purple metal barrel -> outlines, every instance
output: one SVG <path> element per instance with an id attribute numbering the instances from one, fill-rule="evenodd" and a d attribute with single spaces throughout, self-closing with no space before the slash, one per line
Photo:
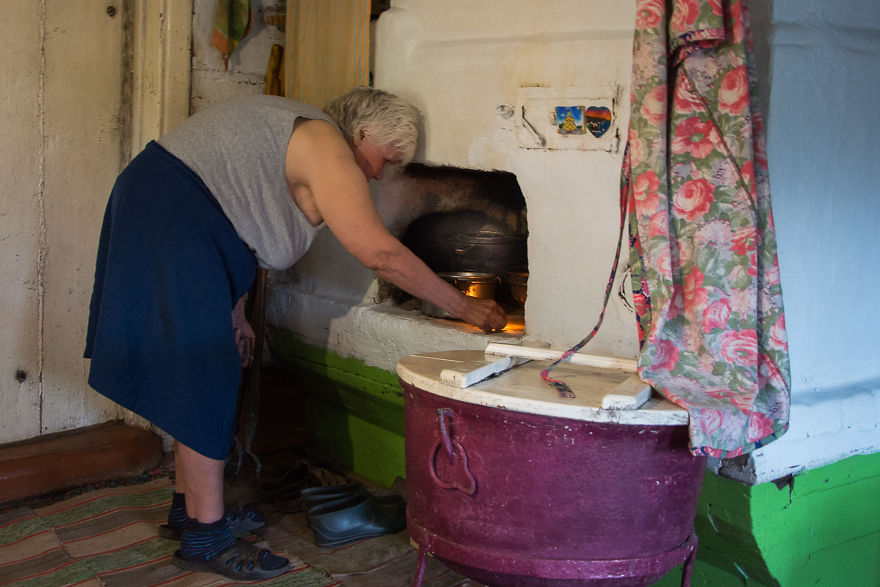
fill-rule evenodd
<path id="1" fill-rule="evenodd" d="M 689 455 L 687 427 L 587 421 L 519 412 L 450 399 L 415 387 L 401 377 L 405 398 L 406 457 L 409 532 L 425 558 L 428 552 L 466 576 L 488 585 L 519 586 L 650 585 L 676 566 L 692 558 L 697 546 L 692 526 L 706 459 Z"/>

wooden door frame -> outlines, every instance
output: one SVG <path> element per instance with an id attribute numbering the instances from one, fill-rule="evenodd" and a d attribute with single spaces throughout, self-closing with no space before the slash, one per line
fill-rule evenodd
<path id="1" fill-rule="evenodd" d="M 163 135 L 189 116 L 190 112 L 193 0 L 125 0 L 129 22 L 128 44 L 130 49 L 131 67 L 128 88 L 130 94 L 131 112 L 127 127 L 127 136 L 122 147 L 127 150 L 126 162 L 139 152 L 146 143 Z"/>

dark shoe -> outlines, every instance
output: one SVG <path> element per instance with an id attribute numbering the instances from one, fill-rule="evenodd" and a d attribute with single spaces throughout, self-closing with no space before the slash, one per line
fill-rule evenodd
<path id="1" fill-rule="evenodd" d="M 308 504 L 305 508 L 306 512 L 306 525 L 311 526 L 310 517 L 313 511 L 326 512 L 345 509 L 359 504 L 363 497 L 365 497 L 381 507 L 400 507 L 405 508 L 405 500 L 399 495 L 394 494 L 377 496 L 369 492 L 358 484 L 352 484 L 355 490 L 333 493 L 328 491 L 312 494 L 303 498 L 308 500 Z M 319 510 L 315 510 L 321 506 L 325 506 Z"/>
<path id="2" fill-rule="evenodd" d="M 224 514 L 226 519 L 230 526 L 232 533 L 237 536 L 244 535 L 262 527 L 266 525 L 266 520 L 262 513 L 254 507 L 246 505 L 240 508 L 233 508 L 226 506 Z"/>
<path id="3" fill-rule="evenodd" d="M 316 486 L 310 485 L 279 494 L 272 501 L 279 512 L 286 513 L 297 513 L 323 502 L 352 495 L 363 488 L 358 482 L 338 485 Z"/>
<path id="4" fill-rule="evenodd" d="M 234 508 L 227 506 L 224 513 L 226 519 L 229 524 L 230 529 L 235 536 L 240 536 L 245 535 L 256 529 L 263 527 L 266 523 L 264 516 L 259 511 L 254 508 L 249 506 L 245 506 L 241 508 Z M 158 531 L 158 535 L 163 538 L 175 540 L 180 540 L 183 529 L 183 526 L 174 526 L 167 524 L 159 525 Z"/>
<path id="5" fill-rule="evenodd" d="M 314 487 L 309 487 L 301 490 L 301 496 L 304 509 L 308 510 L 321 504 L 343 498 L 355 496 L 364 492 L 363 486 L 358 482 L 348 483 L 349 484 Z"/>
<path id="6" fill-rule="evenodd" d="M 385 496 L 380 498 L 364 492 L 353 496 L 346 497 L 318 505 L 308 510 L 308 518 L 314 532 L 316 543 L 320 547 L 336 546 L 351 543 L 359 540 L 398 532 L 406 527 L 406 503 L 400 496 Z"/>
<path id="7" fill-rule="evenodd" d="M 274 502 L 275 507 L 277 512 L 279 512 L 283 514 L 296 513 L 302 512 L 304 508 L 302 500 L 299 496 L 294 498 L 281 500 Z"/>
<path id="8" fill-rule="evenodd" d="M 295 491 L 297 492 L 308 485 L 311 480 L 311 468 L 305 461 L 301 461 L 291 468 L 286 469 L 277 477 L 271 481 L 266 482 L 261 485 L 258 492 L 262 499 L 267 501 L 276 499 L 283 494 L 288 494 Z"/>
<path id="9" fill-rule="evenodd" d="M 230 579 L 240 581 L 248 581 L 269 579 L 285 573 L 292 569 L 288 559 L 275 555 L 267 550 L 261 549 L 239 538 L 231 547 L 216 557 L 207 561 L 183 559 L 180 555 L 180 551 L 176 551 L 173 557 L 174 564 L 179 568 L 190 571 L 215 573 Z"/>

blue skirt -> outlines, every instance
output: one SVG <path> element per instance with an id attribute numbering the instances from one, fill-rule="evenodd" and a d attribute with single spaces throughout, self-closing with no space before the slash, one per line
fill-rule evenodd
<path id="1" fill-rule="evenodd" d="M 210 458 L 221 460 L 227 458 L 236 426 L 236 402 L 242 372 L 230 315 L 236 302 L 249 290 L 256 273 L 256 257 L 239 236 L 202 180 L 158 143 L 152 142 L 121 172 L 111 193 L 101 231 L 84 357 L 91 358 L 89 384 L 97 391 L 153 423 L 181 443 Z"/>

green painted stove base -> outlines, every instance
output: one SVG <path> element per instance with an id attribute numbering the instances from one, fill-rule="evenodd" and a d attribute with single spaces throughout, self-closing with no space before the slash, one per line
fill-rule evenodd
<path id="1" fill-rule="evenodd" d="M 880 587 L 880 453 L 871 455 L 854 456 L 816 470 L 804 472 L 778 487 L 773 483 L 751 486 L 706 472 L 694 525 L 701 542 L 692 578 L 693 587 L 773 586 L 794 587 L 817 585 L 856 587 Z M 397 375 L 301 342 L 287 331 L 274 329 L 271 340 L 273 354 L 285 363 L 296 367 L 308 399 L 309 418 L 318 450 L 327 458 L 386 487 L 405 475 L 403 401 Z M 657 584 L 663 587 L 680 586 L 681 570 L 676 568 Z"/>
<path id="2" fill-rule="evenodd" d="M 397 478 L 405 476 L 403 395 L 396 374 L 370 366 L 357 359 L 345 358 L 328 350 L 303 343 L 288 331 L 272 327 L 269 338 L 272 353 L 280 361 L 295 368 L 297 375 L 296 386 L 306 394 L 307 419 L 316 450 L 321 456 L 385 487 L 389 487 Z"/>
<path id="3" fill-rule="evenodd" d="M 310 398 L 307 407 L 309 421 L 319 423 L 313 431 L 319 454 L 334 462 L 385 487 L 390 487 L 398 477 L 404 477 L 405 468 L 404 437 L 379 426 L 374 423 L 360 418 L 314 398 Z"/>

